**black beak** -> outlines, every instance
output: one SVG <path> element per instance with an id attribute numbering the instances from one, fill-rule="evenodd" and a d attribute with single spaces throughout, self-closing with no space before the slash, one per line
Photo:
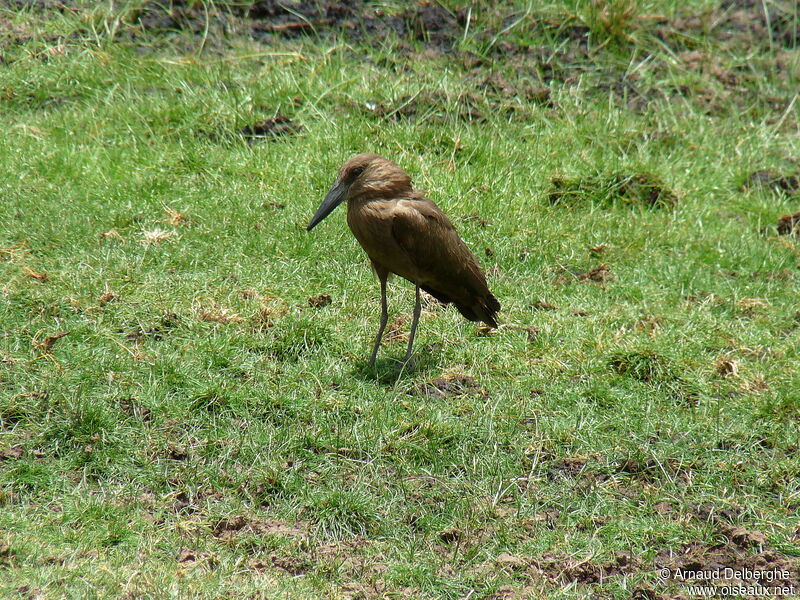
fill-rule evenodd
<path id="1" fill-rule="evenodd" d="M 307 227 L 307 231 L 311 230 L 334 210 L 345 198 L 349 186 L 342 181 L 336 183 L 330 190 L 312 218 Z"/>

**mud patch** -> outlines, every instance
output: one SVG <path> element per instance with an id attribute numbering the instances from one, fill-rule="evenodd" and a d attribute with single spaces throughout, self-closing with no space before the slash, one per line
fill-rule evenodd
<path id="1" fill-rule="evenodd" d="M 800 237 L 800 212 L 794 214 L 782 216 L 777 223 L 777 232 L 781 235 L 787 235 L 796 237 Z"/>
<path id="2" fill-rule="evenodd" d="M 288 117 L 280 113 L 275 116 L 253 124 L 244 126 L 239 132 L 242 137 L 250 144 L 263 141 L 275 140 L 279 138 L 298 134 L 303 131 L 303 127 L 293 121 Z"/>
<path id="3" fill-rule="evenodd" d="M 671 190 L 656 176 L 648 173 L 637 174 L 617 174 L 606 176 L 572 178 L 557 176 L 551 177 L 551 190 L 548 198 L 551 204 L 576 204 L 590 202 L 603 206 L 625 205 L 630 206 L 642 206 L 653 209 L 674 207 L 677 201 L 677 195 Z"/>
<path id="4" fill-rule="evenodd" d="M 474 377 L 464 374 L 456 373 L 433 379 L 431 382 L 421 384 L 416 391 L 416 395 L 423 396 L 431 398 L 444 399 L 451 397 L 466 396 L 476 396 L 488 398 L 489 392 L 479 384 Z"/>

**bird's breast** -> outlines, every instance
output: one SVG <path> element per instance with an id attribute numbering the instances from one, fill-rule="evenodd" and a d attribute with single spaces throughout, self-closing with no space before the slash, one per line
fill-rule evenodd
<path id="1" fill-rule="evenodd" d="M 396 207 L 396 201 L 372 201 L 362 204 L 348 205 L 347 218 L 348 226 L 370 259 L 394 273 L 412 281 L 416 281 L 417 277 L 416 269 L 405 252 L 398 244 L 392 233 L 393 211 Z"/>

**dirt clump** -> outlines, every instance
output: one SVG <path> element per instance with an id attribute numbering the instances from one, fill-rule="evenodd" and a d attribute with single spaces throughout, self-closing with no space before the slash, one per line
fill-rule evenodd
<path id="1" fill-rule="evenodd" d="M 423 43 L 426 48 L 442 51 L 450 50 L 463 34 L 463 28 L 466 24 L 467 10 L 463 7 L 451 13 L 437 2 L 423 2 L 395 13 L 388 13 L 382 8 L 373 8 L 363 0 L 346 0 L 342 2 L 321 2 L 306 0 L 291 2 L 282 2 L 278 0 L 264 0 L 253 3 L 249 8 L 246 15 L 253 23 L 251 28 L 256 36 L 295 38 L 305 35 L 327 36 L 339 32 L 352 41 L 367 41 L 379 45 L 395 37 L 407 42 L 415 41 Z"/>
<path id="2" fill-rule="evenodd" d="M 240 514 L 232 517 L 219 520 L 215 524 L 212 529 L 215 537 L 224 540 L 231 540 L 242 535 L 270 535 L 294 538 L 301 538 L 305 536 L 304 530 L 299 527 L 290 525 L 278 520 L 269 519 L 251 518 Z"/>
<path id="3" fill-rule="evenodd" d="M 614 276 L 607 264 L 601 264 L 596 267 L 584 273 L 578 274 L 578 279 L 584 281 L 590 281 L 600 283 L 602 283 L 613 280 Z"/>
<path id="4" fill-rule="evenodd" d="M 800 237 L 800 212 L 784 216 L 779 219 L 777 225 L 777 232 L 781 235 L 787 235 L 796 237 Z"/>
<path id="5" fill-rule="evenodd" d="M 794 586 L 796 590 L 800 585 L 800 560 L 788 558 L 771 549 L 751 554 L 729 538 L 725 544 L 709 545 L 697 542 L 686 545 L 677 553 L 662 551 L 655 559 L 655 568 L 668 569 L 674 580 L 677 574 L 683 580 L 682 574 L 686 574 L 688 580 L 693 580 L 692 573 L 719 572 L 720 578 L 706 583 L 719 586 L 735 584 L 753 586 L 757 583 L 750 577 L 741 577 L 742 573 L 747 571 L 763 573 L 768 572 L 772 574 L 772 581 L 758 581 L 763 585 L 771 587 L 776 586 L 785 587 Z"/>
<path id="6" fill-rule="evenodd" d="M 128 21 L 142 30 L 149 32 L 160 33 L 187 31 L 197 34 L 202 34 L 206 27 L 212 24 L 225 26 L 230 23 L 232 14 L 214 3 L 207 4 L 190 0 L 171 0 L 167 2 L 160 2 L 156 0 L 144 3 L 139 10 L 132 12 Z"/>
<path id="7" fill-rule="evenodd" d="M 571 556 L 547 552 L 531 562 L 548 580 L 563 584 L 574 582 L 582 584 L 593 584 L 604 583 L 609 577 L 617 575 L 625 575 L 640 572 L 646 568 L 640 559 L 628 552 L 618 551 L 612 560 L 598 562 L 577 559 Z"/>
<path id="8" fill-rule="evenodd" d="M 677 381 L 679 377 L 673 362 L 667 357 L 659 353 L 649 350 L 616 353 L 609 359 L 609 364 L 618 374 L 649 383 L 661 383 Z"/>
<path id="9" fill-rule="evenodd" d="M 23 457 L 25 453 L 23 446 L 19 445 L 15 445 L 7 448 L 0 449 L 0 462 L 8 460 L 15 460 Z"/>
<path id="10" fill-rule="evenodd" d="M 800 192 L 800 176 L 782 174 L 774 170 L 762 169 L 753 172 L 747 176 L 741 186 L 744 189 L 770 189 L 776 192 L 784 192 L 788 194 L 794 194 Z"/>
<path id="11" fill-rule="evenodd" d="M 403 315 L 398 315 L 388 326 L 384 339 L 390 343 L 396 343 L 400 342 L 404 343 L 408 342 L 409 336 L 406 330 L 407 321 L 407 317 Z"/>
<path id="12" fill-rule="evenodd" d="M 797 5 L 795 0 L 777 0 L 767 3 L 757 0 L 723 0 L 714 14 L 717 20 L 717 35 L 719 39 L 728 40 L 742 38 L 761 44 L 778 44 L 787 48 L 796 48 L 800 43 L 800 29 L 797 24 Z"/>
<path id="13" fill-rule="evenodd" d="M 166 334 L 179 325 L 181 321 L 180 317 L 176 314 L 169 311 L 165 311 L 154 325 L 148 327 L 140 323 L 136 328 L 124 334 L 127 340 L 137 342 L 147 338 L 151 338 L 155 340 L 162 340 Z M 118 330 L 118 333 L 123 333 L 125 330 Z"/>
<path id="14" fill-rule="evenodd" d="M 561 476 L 576 477 L 582 473 L 589 459 L 585 456 L 577 455 L 553 460 L 548 462 L 547 469 L 547 477 L 552 480 L 559 478 Z"/>
<path id="15" fill-rule="evenodd" d="M 536 300 L 530 307 L 536 310 L 548 310 L 546 311 L 558 310 L 559 307 L 546 301 L 542 300 Z"/>
<path id="16" fill-rule="evenodd" d="M 128 416 L 140 419 L 144 422 L 149 422 L 151 418 L 151 410 L 142 404 L 138 398 L 131 396 L 127 396 L 119 399 L 118 404 L 121 411 Z"/>
<path id="17" fill-rule="evenodd" d="M 441 92 L 422 92 L 412 95 L 405 95 L 390 103 L 370 102 L 358 106 L 365 114 L 378 117 L 386 120 L 415 122 L 433 119 L 440 121 L 445 120 L 448 112 L 452 112 L 457 119 L 468 122 L 473 121 L 479 121 L 484 119 L 484 113 L 481 100 L 471 94 L 461 94 L 457 98 L 451 99 Z"/>
<path id="18" fill-rule="evenodd" d="M 59 340 L 68 335 L 70 332 L 65 331 L 54 334 L 46 336 L 42 341 L 33 344 L 35 350 L 42 352 L 44 354 L 49 354 L 54 346 Z"/>
<path id="19" fill-rule="evenodd" d="M 332 300 L 331 296 L 327 294 L 323 294 L 313 297 L 309 297 L 307 301 L 308 306 L 314 308 L 321 308 L 327 306 L 331 304 Z"/>
<path id="20" fill-rule="evenodd" d="M 429 382 L 421 384 L 417 389 L 417 395 L 441 399 L 458 396 L 475 396 L 488 397 L 489 392 L 479 384 L 475 378 L 465 374 L 457 373 L 436 378 Z"/>
<path id="21" fill-rule="evenodd" d="M 274 117 L 268 118 L 253 124 L 247 125 L 241 128 L 239 134 L 243 137 L 250 143 L 267 140 L 274 140 L 283 137 L 298 134 L 303 130 L 302 126 L 296 123 L 286 116 L 281 114 L 276 114 Z"/>
<path id="22" fill-rule="evenodd" d="M 626 205 L 630 206 L 639 205 L 649 208 L 671 208 L 677 203 L 677 195 L 664 184 L 657 176 L 647 173 L 630 174 L 618 173 L 618 174 L 572 178 L 557 176 L 551 177 L 551 190 L 548 198 L 551 204 L 569 204 L 578 202 L 591 201 L 603 206 Z"/>

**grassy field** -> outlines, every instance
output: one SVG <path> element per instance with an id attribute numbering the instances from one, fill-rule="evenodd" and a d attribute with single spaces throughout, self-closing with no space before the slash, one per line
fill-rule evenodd
<path id="1" fill-rule="evenodd" d="M 780 570 L 775 582 L 800 592 L 800 241 L 777 220 L 800 210 L 800 49 L 796 1 L 495 3 L 485 4 L 372 2 L 278 4 L 7 2 L 0 11 L 0 424 L 0 595 L 4 598 L 486 598 L 696 598 L 679 572 L 724 567 Z M 399 278 L 390 284 L 391 329 L 374 371 L 365 364 L 379 318 L 379 286 L 339 210 L 311 233 L 303 230 L 346 157 L 367 150 L 395 160 L 444 209 L 488 272 L 491 289 L 503 305 L 501 329 L 488 334 L 436 302 L 426 302 L 416 346 L 417 370 L 399 370 L 413 303 L 413 286 Z"/>

